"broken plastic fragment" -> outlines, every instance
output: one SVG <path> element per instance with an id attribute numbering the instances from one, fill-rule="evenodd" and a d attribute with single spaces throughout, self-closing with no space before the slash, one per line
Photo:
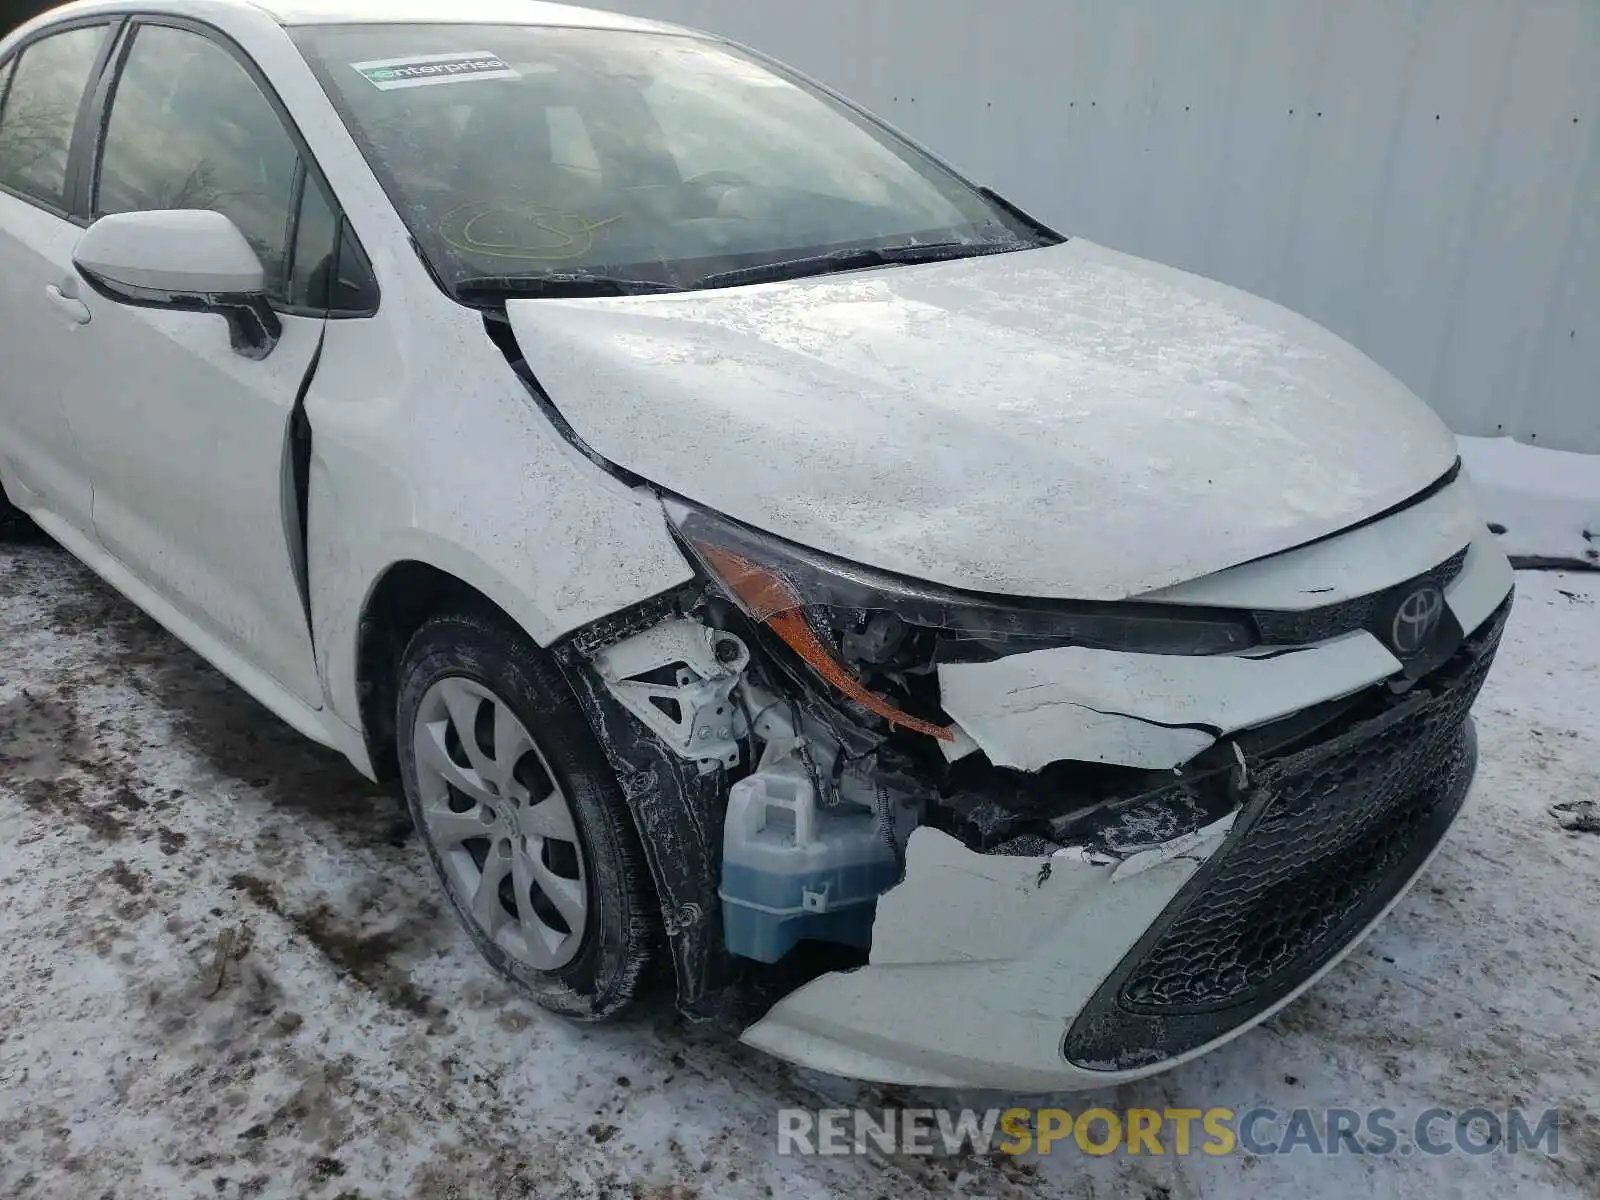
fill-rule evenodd
<path id="1" fill-rule="evenodd" d="M 937 667 L 942 706 L 997 765 L 1035 771 L 1057 760 L 1101 762 L 1146 769 L 1168 769 L 1185 762 L 1229 732 L 1262 724 L 1377 682 L 1400 670 L 1400 662 L 1370 635 L 1362 631 L 1311 647 L 1266 657 L 1242 655 L 1164 655 L 1070 647 L 1042 649 L 982 663 L 944 663 Z"/>
<path id="2" fill-rule="evenodd" d="M 1123 860 L 1111 876 L 1111 884 L 1118 884 L 1151 869 L 1181 857 L 1209 857 L 1213 843 L 1221 840 L 1231 829 L 1238 814 L 1237 809 L 1212 824 L 1174 839 L 1162 845 L 1140 851 Z M 1196 853 L 1203 848 L 1207 851 L 1203 856 Z"/>

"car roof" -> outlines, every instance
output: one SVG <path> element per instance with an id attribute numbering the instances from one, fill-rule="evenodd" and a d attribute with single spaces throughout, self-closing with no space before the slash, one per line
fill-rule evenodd
<path id="1" fill-rule="evenodd" d="M 482 23 L 555 26 L 684 33 L 688 31 L 676 26 L 597 9 L 535 0 L 145 0 L 80 0 L 45 12 L 28 24 L 30 28 L 76 16 L 120 12 L 169 13 L 199 17 L 215 16 L 230 9 L 261 12 L 283 25 L 366 23 Z"/>
<path id="2" fill-rule="evenodd" d="M 671 28 L 660 23 L 595 9 L 536 0 L 235 0 L 242 3 L 254 3 L 286 25 L 363 22 L 418 23 L 492 23 L 649 30 Z"/>

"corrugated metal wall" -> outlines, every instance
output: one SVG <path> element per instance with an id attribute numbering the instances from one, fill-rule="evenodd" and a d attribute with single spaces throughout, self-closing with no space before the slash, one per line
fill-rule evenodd
<path id="1" fill-rule="evenodd" d="M 773 54 L 835 86 L 1063 230 L 1230 282 L 1298 309 L 1360 346 L 1434 404 L 1459 433 L 1512 435 L 1539 444 L 1600 453 L 1600 0 L 609 0 L 612 7 L 715 30 Z"/>

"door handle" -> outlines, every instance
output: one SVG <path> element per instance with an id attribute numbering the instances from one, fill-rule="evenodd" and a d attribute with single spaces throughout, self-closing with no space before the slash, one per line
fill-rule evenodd
<path id="1" fill-rule="evenodd" d="M 51 302 L 63 311 L 76 324 L 87 324 L 91 319 L 91 312 L 83 301 L 67 294 L 57 285 L 46 285 L 46 293 Z"/>

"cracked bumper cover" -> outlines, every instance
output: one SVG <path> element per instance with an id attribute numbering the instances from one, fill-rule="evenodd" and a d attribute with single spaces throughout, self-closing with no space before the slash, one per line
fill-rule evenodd
<path id="1" fill-rule="evenodd" d="M 997 765 L 1033 771 L 1060 759 L 1113 763 L 1136 768 L 1165 769 L 1179 766 L 1225 735 L 1294 714 L 1316 703 L 1349 695 L 1400 672 L 1403 664 L 1371 632 L 1359 631 L 1282 653 L 1187 657 L 1064 647 L 1019 654 L 986 663 L 940 665 L 939 678 L 943 705 L 966 735 Z M 1445 591 L 1447 605 L 1463 631 L 1475 630 L 1494 611 L 1511 587 L 1512 569 L 1490 533 L 1479 525 L 1461 570 Z M 1295 565 L 1287 560 L 1278 571 L 1292 573 Z"/>
<path id="2" fill-rule="evenodd" d="M 1431 858 L 1468 796 L 1476 759 L 1468 709 L 1489 666 L 1509 607 L 1510 569 L 1485 532 L 1446 597 L 1468 637 L 1449 663 L 1388 710 L 1327 733 L 1312 745 L 1254 766 L 1238 812 L 1137 871 L 1068 850 L 1046 858 L 977 853 L 936 829 L 918 829 L 908 843 L 905 879 L 879 899 L 869 966 L 823 976 L 788 996 L 743 1035 L 747 1043 L 804 1066 L 848 1076 L 915 1085 L 1050 1090 L 1096 1087 L 1153 1073 L 1203 1053 L 1272 1015 L 1333 967 L 1398 900 Z M 1275 683 L 1258 687 L 1229 664 L 1217 675 L 1231 684 L 1205 692 L 1208 741 L 1278 714 Z M 1362 634 L 1391 666 L 1366 649 L 1346 657 L 1358 666 L 1326 674 L 1340 690 L 1302 695 L 1295 709 L 1393 675 L 1399 664 L 1370 635 Z M 1081 696 L 1062 696 L 1009 714 L 1027 731 L 1019 746 L 1083 720 Z M 1147 731 L 1193 733 L 1123 716 L 1149 746 Z M 968 730 L 992 755 L 1000 725 Z M 1058 670 L 1082 665 L 1076 651 L 1046 651 L 1017 657 L 1064 656 Z M 1254 661 L 1271 673 L 1303 653 Z M 1132 697 L 1126 692 L 1103 706 L 1109 714 Z M 1014 671 L 1014 659 L 983 665 Z M 989 691 L 1003 696 L 1014 679 Z"/>

